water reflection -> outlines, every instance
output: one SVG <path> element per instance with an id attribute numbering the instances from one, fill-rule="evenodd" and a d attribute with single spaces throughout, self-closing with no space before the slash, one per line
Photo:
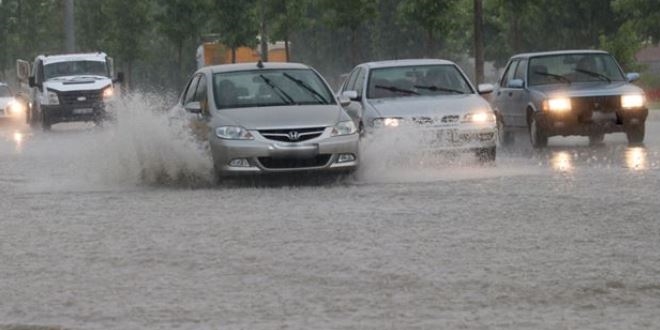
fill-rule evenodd
<path id="1" fill-rule="evenodd" d="M 625 152 L 625 158 L 626 166 L 630 169 L 637 171 L 642 170 L 648 170 L 648 155 L 646 149 L 642 147 L 628 147 Z"/>
<path id="2" fill-rule="evenodd" d="M 563 172 L 572 172 L 574 169 L 573 160 L 571 154 L 565 151 L 561 151 L 557 152 L 554 152 L 551 159 L 551 164 L 552 168 L 556 171 Z"/>
<path id="3" fill-rule="evenodd" d="M 13 134 L 13 140 L 15 144 L 17 152 L 18 150 L 19 152 L 22 148 L 23 143 L 24 139 L 24 135 L 23 133 L 19 131 L 15 131 Z"/>

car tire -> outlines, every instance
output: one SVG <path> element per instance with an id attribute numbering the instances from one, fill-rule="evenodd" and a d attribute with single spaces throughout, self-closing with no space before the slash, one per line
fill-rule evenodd
<path id="1" fill-rule="evenodd" d="M 477 157 L 480 163 L 485 164 L 487 164 L 495 162 L 496 158 L 496 147 L 489 147 L 491 148 L 486 148 L 478 149 L 476 152 Z"/>
<path id="2" fill-rule="evenodd" d="M 548 137 L 539 124 L 535 114 L 532 114 L 529 123 L 529 129 L 530 141 L 533 148 L 542 148 L 547 147 L 548 143 Z"/>
<path id="3" fill-rule="evenodd" d="M 626 131 L 627 138 L 630 145 L 638 145 L 643 143 L 645 136 L 645 125 L 641 125 L 629 127 Z"/>
<path id="4" fill-rule="evenodd" d="M 593 134 L 589 136 L 589 145 L 594 146 L 603 144 L 604 138 L 604 134 Z"/>
<path id="5" fill-rule="evenodd" d="M 504 146 L 508 146 L 514 144 L 515 140 L 514 133 L 509 130 L 507 130 L 503 122 L 499 117 L 497 122 L 498 136 L 498 141 L 499 145 Z"/>

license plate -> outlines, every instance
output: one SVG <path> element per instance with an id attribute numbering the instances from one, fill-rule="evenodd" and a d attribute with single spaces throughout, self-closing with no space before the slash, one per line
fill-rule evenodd
<path id="1" fill-rule="evenodd" d="M 592 120 L 597 121 L 617 120 L 616 119 L 616 114 L 615 112 L 611 112 L 607 113 L 598 111 L 594 111 L 592 114 Z"/>
<path id="2" fill-rule="evenodd" d="M 83 108 L 81 109 L 73 109 L 73 114 L 89 114 L 93 113 L 93 109 L 91 108 Z"/>
<path id="3" fill-rule="evenodd" d="M 445 129 L 443 130 L 429 131 L 425 132 L 424 137 L 425 141 L 430 144 L 433 145 L 453 142 L 455 139 L 456 131 L 451 129 Z"/>

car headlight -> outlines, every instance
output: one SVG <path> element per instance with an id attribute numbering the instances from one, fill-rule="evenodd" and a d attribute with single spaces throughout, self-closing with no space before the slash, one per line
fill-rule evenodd
<path id="1" fill-rule="evenodd" d="M 494 123 L 496 120 L 495 114 L 493 112 L 489 111 L 478 111 L 476 112 L 471 112 L 465 115 L 463 119 L 463 122 L 474 123 Z"/>
<path id="2" fill-rule="evenodd" d="M 57 93 L 49 90 L 47 92 L 47 101 L 49 105 L 59 105 L 59 98 Z"/>
<path id="3" fill-rule="evenodd" d="M 8 107 L 9 111 L 14 115 L 16 115 L 20 114 L 24 112 L 24 108 L 23 104 L 15 99 L 14 99 L 9 102 Z"/>
<path id="4" fill-rule="evenodd" d="M 643 94 L 633 94 L 629 95 L 622 95 L 621 98 L 621 106 L 625 109 L 640 108 L 644 107 L 646 102 L 645 97 Z"/>
<path id="5" fill-rule="evenodd" d="M 543 111 L 560 112 L 566 112 L 572 109 L 571 98 L 551 98 L 544 101 L 543 104 Z"/>
<path id="6" fill-rule="evenodd" d="M 338 136 L 349 135 L 357 133 L 357 129 L 355 123 L 351 120 L 347 121 L 343 121 L 336 124 L 333 128 L 331 134 L 333 136 Z"/>
<path id="7" fill-rule="evenodd" d="M 215 133 L 217 137 L 222 139 L 237 140 L 253 140 L 254 136 L 250 132 L 244 128 L 239 126 L 220 126 L 215 129 Z"/>
<path id="8" fill-rule="evenodd" d="M 377 118 L 372 121 L 372 123 L 373 127 L 377 128 L 384 127 L 398 127 L 402 123 L 402 119 L 400 118 Z"/>
<path id="9" fill-rule="evenodd" d="M 103 90 L 103 99 L 106 100 L 111 99 L 114 95 L 114 89 L 111 85 Z"/>

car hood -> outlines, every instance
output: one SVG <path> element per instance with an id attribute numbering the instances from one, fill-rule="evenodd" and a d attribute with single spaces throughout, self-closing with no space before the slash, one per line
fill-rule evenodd
<path id="1" fill-rule="evenodd" d="M 90 75 L 88 76 L 75 76 L 59 77 L 48 80 L 44 82 L 44 86 L 49 89 L 62 92 L 88 90 L 99 90 L 112 84 L 112 80 L 107 77 Z"/>
<path id="2" fill-rule="evenodd" d="M 0 97 L 0 109 L 2 109 L 6 107 L 8 103 L 15 99 L 12 97 Z"/>
<path id="3" fill-rule="evenodd" d="M 529 87 L 531 89 L 544 94 L 549 97 L 556 96 L 570 97 L 591 96 L 619 95 L 626 94 L 643 93 L 642 89 L 625 81 L 615 82 L 610 83 L 602 82 L 576 83 L 569 85 L 564 84 L 562 85 L 557 84 Z"/>
<path id="4" fill-rule="evenodd" d="M 307 127 L 321 127 L 334 126 L 340 119 L 349 120 L 347 115 L 336 105 L 289 105 L 291 106 L 257 107 L 228 109 L 216 110 L 211 123 L 213 126 L 230 125 L 238 125 L 248 129 L 281 129 Z"/>
<path id="5" fill-rule="evenodd" d="M 375 109 L 379 116 L 384 117 L 406 117 L 423 116 L 434 117 L 440 115 L 460 114 L 479 109 L 490 109 L 489 104 L 480 96 L 476 94 L 467 94 L 463 95 L 438 96 L 432 97 L 407 97 L 372 100 L 369 101 L 370 105 Z"/>

